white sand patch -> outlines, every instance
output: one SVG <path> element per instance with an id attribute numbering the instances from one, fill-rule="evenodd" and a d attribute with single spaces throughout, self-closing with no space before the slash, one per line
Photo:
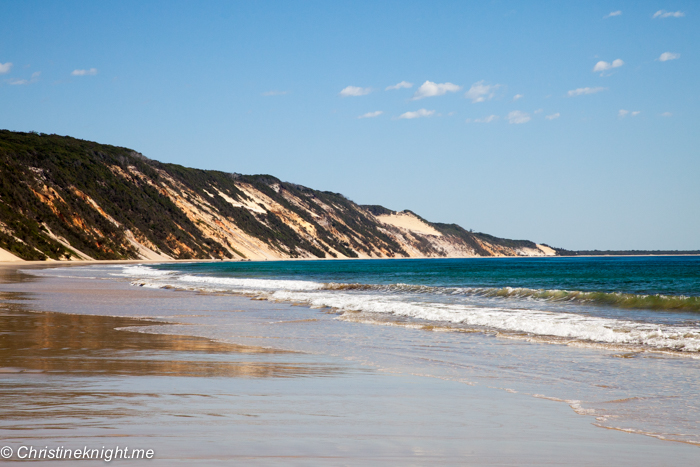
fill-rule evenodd
<path id="1" fill-rule="evenodd" d="M 377 219 L 386 224 L 405 229 L 422 234 L 428 235 L 432 235 L 440 237 L 442 234 L 434 228 L 414 215 L 409 213 L 400 212 L 395 214 L 387 215 L 382 215 L 376 216 Z"/>
<path id="2" fill-rule="evenodd" d="M 71 257 L 69 260 L 75 260 L 73 259 L 82 260 L 95 260 L 93 258 L 74 247 L 70 245 L 70 243 L 64 238 L 60 236 L 53 233 L 47 225 L 43 222 L 43 226 L 50 237 L 61 244 L 65 247 L 70 249 L 78 255 L 78 258 Z"/>
<path id="3" fill-rule="evenodd" d="M 537 244 L 537 248 L 541 250 L 547 256 L 555 256 L 556 254 L 555 250 L 547 246 L 539 244 Z"/>
<path id="4" fill-rule="evenodd" d="M 235 207 L 241 207 L 257 213 L 265 214 L 267 212 L 259 206 L 251 202 L 248 202 L 245 204 L 238 202 L 218 189 L 214 188 L 221 197 L 230 204 Z M 247 190 L 241 190 L 249 196 L 253 197 Z"/>
<path id="5" fill-rule="evenodd" d="M 167 260 L 172 260 L 172 257 L 163 253 L 159 253 L 149 248 L 138 242 L 133 234 L 130 230 L 126 230 L 125 235 L 127 239 L 132 246 L 137 249 L 138 253 L 143 259 L 150 260 L 158 261 Z"/>
<path id="6" fill-rule="evenodd" d="M 20 258 L 16 256 L 8 251 L 4 249 L 0 248 L 0 262 L 18 262 L 25 261 Z"/>

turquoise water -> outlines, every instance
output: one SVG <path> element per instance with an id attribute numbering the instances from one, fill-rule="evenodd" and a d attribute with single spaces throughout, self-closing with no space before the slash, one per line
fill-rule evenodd
<path id="1" fill-rule="evenodd" d="M 474 287 L 493 288 L 512 287 L 535 289 L 558 289 L 599 292 L 638 294 L 657 294 L 700 297 L 700 256 L 666 256 L 662 257 L 505 258 L 371 260 L 323 261 L 284 261 L 166 264 L 155 266 L 161 271 L 180 271 L 222 277 L 258 278 L 344 283 L 381 284 L 387 285 L 399 283 L 443 287 Z"/>

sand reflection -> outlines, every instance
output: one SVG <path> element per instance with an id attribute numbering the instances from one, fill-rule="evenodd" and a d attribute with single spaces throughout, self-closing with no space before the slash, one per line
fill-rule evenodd
<path id="1" fill-rule="evenodd" d="M 218 377 L 274 377 L 323 376 L 339 373 L 340 368 L 323 364 L 296 362 L 295 354 L 266 348 L 216 342 L 205 338 L 124 331 L 117 328 L 135 329 L 154 324 L 152 320 L 28 311 L 24 304 L 7 302 L 27 299 L 20 293 L 0 293 L 0 330 L 0 376 L 21 372 L 76 373 L 80 374 Z"/>

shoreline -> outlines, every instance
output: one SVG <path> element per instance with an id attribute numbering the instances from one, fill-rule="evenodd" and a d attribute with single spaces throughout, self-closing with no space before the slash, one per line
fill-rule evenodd
<path id="1" fill-rule="evenodd" d="M 587 417 L 573 413 L 568 406 L 485 387 L 408 374 L 385 375 L 342 359 L 265 348 L 264 352 L 238 352 L 249 347 L 189 335 L 178 321 L 163 321 L 162 306 L 180 308 L 187 313 L 211 312 L 216 302 L 237 304 L 243 313 L 282 307 L 291 311 L 294 306 L 255 302 L 243 297 L 219 297 L 167 290 L 145 290 L 114 281 L 100 281 L 92 289 L 74 288 L 89 281 L 55 279 L 32 276 L 23 293 L 35 294 L 39 309 L 50 303 L 52 308 L 67 300 L 81 312 L 72 315 L 61 311 L 30 311 L 39 316 L 52 315 L 73 325 L 77 331 L 69 335 L 79 336 L 82 325 L 76 321 L 106 322 L 111 338 L 96 341 L 94 351 L 79 340 L 66 362 L 75 362 L 76 357 L 97 351 L 96 370 L 92 375 L 68 370 L 56 355 L 46 356 L 55 365 L 49 373 L 36 373 L 37 367 L 18 373 L 9 373 L 14 378 L 25 379 L 25 385 L 45 375 L 61 379 L 77 378 L 92 387 L 92 378 L 100 379 L 96 386 L 114 385 L 116 376 L 123 378 L 112 398 L 119 400 L 118 392 L 128 389 L 140 404 L 151 404 L 152 396 L 146 386 L 156 384 L 154 378 L 166 378 L 183 387 L 183 391 L 198 396 L 188 396 L 188 428 L 198 437 L 216 445 L 218 459 L 287 464 L 290 455 L 309 464 L 327 465 L 329 458 L 350 465 L 423 462 L 454 465 L 469 462 L 484 464 L 520 464 L 563 463 L 574 465 L 615 463 L 619 465 L 654 465 L 670 459 L 677 465 L 693 465 L 696 446 L 650 438 L 613 429 L 595 426 Z M 287 414 L 289 421 L 314 441 L 329 440 L 329 448 L 318 448 L 272 424 L 267 431 L 260 431 L 246 421 L 225 425 L 239 434 L 243 428 L 245 442 L 237 439 L 234 450 L 221 448 L 231 439 L 214 430 L 206 417 L 211 403 L 203 405 L 196 398 L 217 398 L 220 413 L 229 413 L 228 406 L 236 400 L 226 397 L 228 381 L 249 381 L 250 373 L 198 372 L 197 368 L 221 367 L 218 357 L 244 355 L 285 360 L 280 368 L 298 367 L 302 364 L 317 368 L 319 363 L 339 370 L 320 379 L 295 376 L 269 379 L 269 374 L 257 379 L 247 398 L 261 391 L 267 393 L 274 386 L 278 398 L 285 401 L 280 405 L 263 397 L 256 404 L 257 415 L 250 420 L 288 412 L 288 403 L 302 403 L 312 393 L 316 402 L 309 410 L 336 406 L 338 395 L 344 402 L 325 416 L 339 417 L 339 425 L 326 423 L 295 410 Z M 164 462 L 192 454 L 172 441 L 182 435 L 167 425 L 184 401 L 172 406 L 159 404 L 155 422 L 165 433 L 154 438 L 132 433 L 135 420 L 105 419 L 99 404 L 89 419 L 103 420 L 127 437 L 130 444 L 150 439 L 162 443 L 156 457 L 166 449 L 180 453 Z M 122 297 L 118 309 L 135 311 L 141 332 L 109 324 L 113 319 L 127 321 L 133 318 L 113 318 L 91 314 L 90 303 L 115 302 L 112 297 Z M 159 326 L 166 326 L 177 334 L 148 333 L 141 306 L 154 298 Z M 142 343 L 142 349 L 121 350 L 106 362 L 101 355 L 108 349 L 102 344 L 133 338 Z M 163 340 L 202 343 L 192 366 L 185 363 L 193 358 L 193 349 L 187 345 L 174 346 L 169 355 L 167 349 L 147 350 Z M 66 436 L 41 427 L 30 431 L 44 444 L 61 441 Z M 395 412 L 396 390 L 409 392 L 416 400 Z M 71 439 L 88 439 L 99 434 L 75 424 L 71 429 Z M 428 459 L 405 450 L 419 446 L 442 453 Z M 406 428 L 416 424 L 437 430 L 438 435 L 420 430 L 420 437 Z M 127 369 L 110 375 L 99 368 L 103 364 Z M 202 465 L 211 459 L 197 447 L 194 458 Z M 336 448 L 349 443 L 358 451 L 351 454 Z M 184 396 L 172 393 L 158 397 L 175 400 Z M 507 446 L 511 457 L 499 455 L 501 446 Z M 157 359 L 155 363 L 143 365 L 144 356 Z M 20 288 L 2 280 L 2 289 Z M 444 439 L 446 426 L 459 434 L 449 431 L 451 442 Z M 234 349 L 221 352 L 216 347 L 234 345 Z M 348 384 L 352 389 L 352 402 L 348 407 Z M 56 326 L 42 328 L 49 333 L 59 331 Z M 8 269 L 17 270 L 26 265 L 15 263 Z M 39 399 L 56 397 L 40 391 Z M 270 448 L 269 439 L 275 439 L 280 446 Z M 387 458 L 394 446 L 405 446 Z M 379 429 L 383 432 L 368 437 L 368 431 Z M 17 432 L 13 434 L 8 440 L 18 443 Z M 214 418 L 219 428 L 226 419 Z M 377 428 L 366 428 L 371 419 Z M 7 428 L 7 422 L 0 424 L 0 432 Z M 170 359 L 180 363 L 175 366 L 167 364 Z M 382 415 L 378 420 L 368 409 Z M 275 455 L 262 454 L 271 448 Z M 253 368 L 260 368 L 260 362 L 253 362 Z M 331 433 L 317 429 L 324 425 Z M 474 439 L 472 429 L 481 433 Z M 54 347 L 66 348 L 59 341 Z M 382 439 L 393 439 L 388 446 Z M 458 400 L 461 405 L 458 409 L 453 403 Z M 447 416 L 453 410 L 458 417 Z M 171 368 L 159 372 L 156 368 Z M 238 450 L 247 453 L 243 458 Z M 3 293 L 2 302 L 8 303 Z M 238 410 L 251 410 L 242 406 Z"/>

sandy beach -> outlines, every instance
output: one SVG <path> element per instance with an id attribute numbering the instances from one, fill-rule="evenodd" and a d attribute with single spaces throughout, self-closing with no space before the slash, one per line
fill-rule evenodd
<path id="1" fill-rule="evenodd" d="M 151 449 L 156 453 L 152 460 L 129 460 L 130 465 L 227 465 L 232 462 L 254 465 L 696 465 L 698 452 L 695 446 L 596 427 L 566 405 L 476 385 L 401 371 L 390 372 L 339 356 L 277 350 L 269 344 L 274 336 L 252 336 L 266 345 L 241 345 L 188 336 L 187 325 L 178 324 L 178 317 L 238 313 L 245 328 L 245 316 L 298 308 L 291 305 L 256 301 L 243 297 L 138 288 L 122 282 L 32 277 L 17 270 L 28 265 L 4 265 L 2 270 L 2 346 L 0 352 L 0 404 L 2 442 L 16 452 L 21 446 L 81 448 L 125 447 Z M 169 326 L 168 334 L 133 332 L 155 324 Z M 281 324 L 290 328 L 305 324 L 289 322 Z"/>
<path id="2" fill-rule="evenodd" d="M 698 131 L 697 90 L 700 2 L 661 3 L 641 2 L 339 2 L 221 1 L 49 2 L 3 2 L 0 63 L 0 462 L 43 465 L 230 466 L 700 466 L 700 244 Z"/>

